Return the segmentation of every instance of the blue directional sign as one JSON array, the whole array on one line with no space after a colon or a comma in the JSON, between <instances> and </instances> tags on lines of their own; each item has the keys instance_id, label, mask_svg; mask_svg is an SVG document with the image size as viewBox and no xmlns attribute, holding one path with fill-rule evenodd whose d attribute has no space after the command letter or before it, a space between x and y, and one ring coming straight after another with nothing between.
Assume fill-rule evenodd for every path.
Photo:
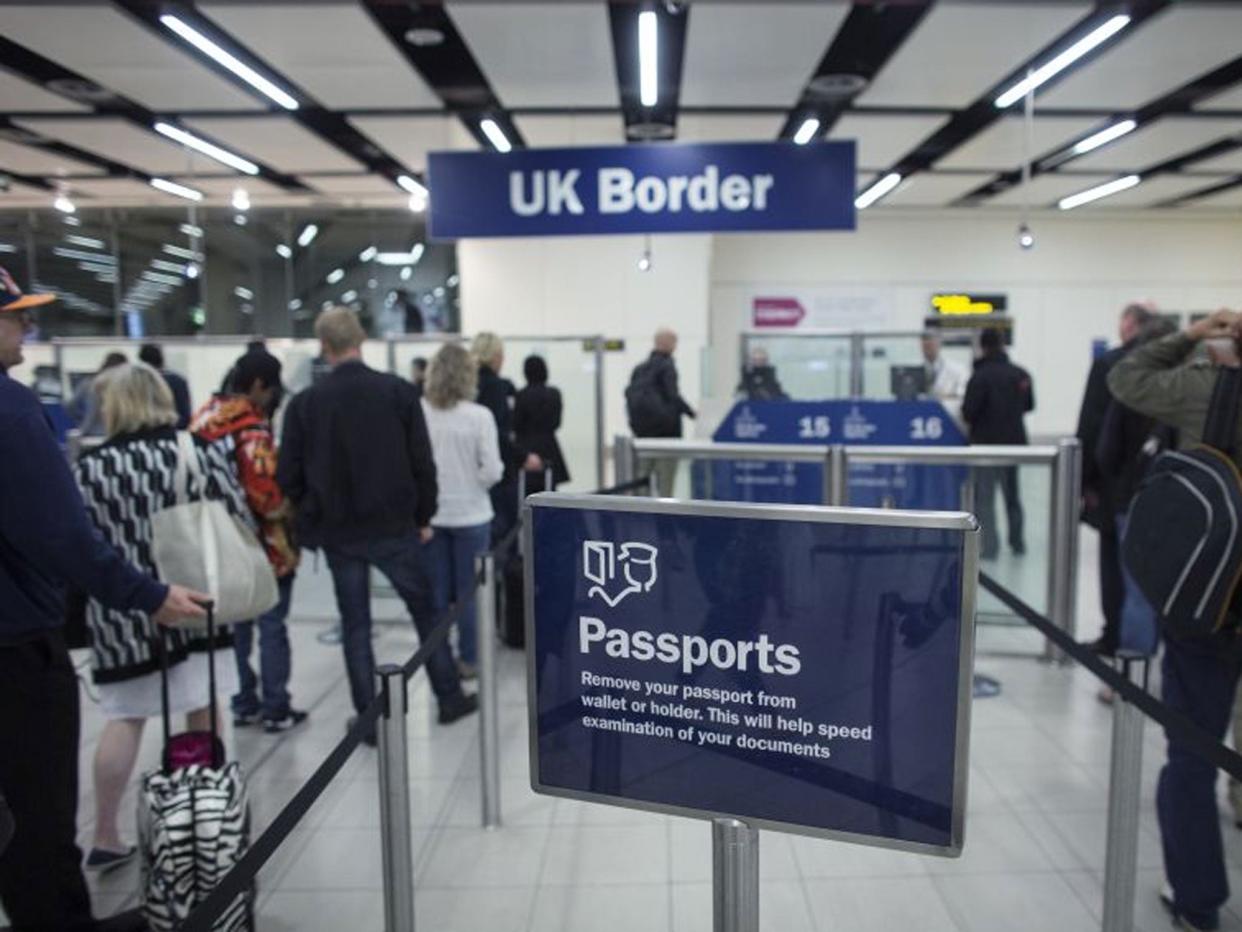
<instances>
[{"instance_id":1,"label":"blue directional sign","mask_svg":"<svg viewBox=\"0 0 1242 932\"><path fill-rule=\"evenodd\" d=\"M967 442L956 423L940 403L933 401L738 401L712 436L715 442L830 445L961 446ZM730 461L696 462L693 475L695 497L718 500L823 504L824 467L815 463L786 463L745 460ZM968 471L956 466L853 464L848 475L849 504L860 507L892 507L912 509L949 510L959 508L961 487Z\"/></svg>"},{"instance_id":2,"label":"blue directional sign","mask_svg":"<svg viewBox=\"0 0 1242 932\"><path fill-rule=\"evenodd\" d=\"M956 854L962 847L970 699L977 539L973 517L962 514L924 515L570 495L539 495L530 500L527 540L527 628L532 784L536 792L694 816L739 818L767 827L942 854Z\"/></svg>"},{"instance_id":3,"label":"blue directional sign","mask_svg":"<svg viewBox=\"0 0 1242 932\"><path fill-rule=\"evenodd\" d=\"M429 155L430 235L435 238L788 230L854 229L855 151L852 140L799 146L788 143L669 144L517 150L510 152L434 152Z\"/></svg>"}]
</instances>

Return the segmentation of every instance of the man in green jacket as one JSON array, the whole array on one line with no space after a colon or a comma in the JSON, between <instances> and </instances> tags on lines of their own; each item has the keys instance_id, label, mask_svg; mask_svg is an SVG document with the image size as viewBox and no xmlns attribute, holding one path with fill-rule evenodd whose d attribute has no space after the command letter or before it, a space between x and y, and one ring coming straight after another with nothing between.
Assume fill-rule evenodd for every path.
<instances>
[{"instance_id":1,"label":"man in green jacket","mask_svg":"<svg viewBox=\"0 0 1242 932\"><path fill-rule=\"evenodd\" d=\"M1167 761L1160 774L1156 799L1168 885L1160 896L1182 927L1203 930L1219 928L1219 912L1229 895L1215 791L1216 767L1196 755L1172 735L1168 735ZM1238 337L1242 332L1242 314L1222 309L1180 332L1139 347L1117 362L1108 375L1108 386L1116 401L1177 429L1181 448L1199 444L1219 367L1239 367ZM1162 696L1164 703L1221 741L1230 722L1242 666L1242 639L1234 629L1206 639L1166 639L1162 663ZM1235 428L1233 457L1242 466L1242 425Z\"/></svg>"}]
</instances>

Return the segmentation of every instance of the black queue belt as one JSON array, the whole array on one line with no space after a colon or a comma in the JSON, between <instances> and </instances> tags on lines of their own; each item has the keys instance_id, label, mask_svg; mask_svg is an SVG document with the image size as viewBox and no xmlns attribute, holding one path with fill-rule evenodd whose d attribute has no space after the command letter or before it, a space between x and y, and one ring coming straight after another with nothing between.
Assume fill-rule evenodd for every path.
<instances>
[{"instance_id":1,"label":"black queue belt","mask_svg":"<svg viewBox=\"0 0 1242 932\"><path fill-rule=\"evenodd\" d=\"M650 490L653 483L653 475L648 475L615 485L595 490L588 494L599 495L618 495L644 488Z\"/></svg>"},{"instance_id":2,"label":"black queue belt","mask_svg":"<svg viewBox=\"0 0 1242 932\"><path fill-rule=\"evenodd\" d=\"M981 586L1039 631L1065 653L1088 670L1118 694L1164 728L1168 734L1203 759L1237 779L1242 781L1242 755L1226 747L1182 714L1171 709L1144 690L1139 688L1089 649L1080 644L988 575L980 573Z\"/></svg>"},{"instance_id":3,"label":"black queue belt","mask_svg":"<svg viewBox=\"0 0 1242 932\"><path fill-rule=\"evenodd\" d=\"M360 713L347 733L257 840L252 843L245 854L180 927L179 932L210 932L215 923L238 897L249 890L259 872L323 793L364 738L373 732L386 709L387 693L381 693ZM402 667L404 679L408 680L424 665L432 653L442 645L450 630L463 614L465 603L460 603L447 611L418 649Z\"/></svg>"}]
</instances>

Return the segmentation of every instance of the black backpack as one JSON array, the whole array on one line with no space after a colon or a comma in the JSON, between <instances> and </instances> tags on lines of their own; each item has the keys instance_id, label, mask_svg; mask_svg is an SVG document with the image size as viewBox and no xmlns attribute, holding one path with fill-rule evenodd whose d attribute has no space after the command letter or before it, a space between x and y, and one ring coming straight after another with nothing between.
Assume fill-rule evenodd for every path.
<instances>
[{"instance_id":1,"label":"black backpack","mask_svg":"<svg viewBox=\"0 0 1242 932\"><path fill-rule=\"evenodd\" d=\"M664 397L658 382L659 365L650 359L635 367L625 394L629 422L634 435L640 437L662 436L670 434L670 404Z\"/></svg>"},{"instance_id":2,"label":"black backpack","mask_svg":"<svg viewBox=\"0 0 1242 932\"><path fill-rule=\"evenodd\" d=\"M1131 505L1123 548L1125 565L1160 618L1166 635L1181 639L1209 636L1225 628L1242 569L1242 478L1232 458L1242 385L1242 370L1224 367L1217 378L1207 415L1202 444L1188 451L1165 451L1154 460Z\"/></svg>"}]
</instances>

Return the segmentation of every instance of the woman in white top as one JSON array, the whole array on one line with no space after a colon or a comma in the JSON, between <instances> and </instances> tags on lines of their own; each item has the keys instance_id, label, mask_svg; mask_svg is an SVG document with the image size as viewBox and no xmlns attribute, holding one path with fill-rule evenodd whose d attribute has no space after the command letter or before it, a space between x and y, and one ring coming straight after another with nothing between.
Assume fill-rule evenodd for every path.
<instances>
[{"instance_id":1,"label":"woman in white top","mask_svg":"<svg viewBox=\"0 0 1242 932\"><path fill-rule=\"evenodd\" d=\"M435 534L427 546L435 610L439 613L454 601L466 604L458 623L459 667L464 678L476 675L477 651L474 558L488 551L493 510L488 492L504 475L494 418L489 410L475 402L478 365L468 351L457 343L445 344L432 359L426 377L422 403L436 466L438 490L438 508L431 521Z\"/></svg>"}]
</instances>

